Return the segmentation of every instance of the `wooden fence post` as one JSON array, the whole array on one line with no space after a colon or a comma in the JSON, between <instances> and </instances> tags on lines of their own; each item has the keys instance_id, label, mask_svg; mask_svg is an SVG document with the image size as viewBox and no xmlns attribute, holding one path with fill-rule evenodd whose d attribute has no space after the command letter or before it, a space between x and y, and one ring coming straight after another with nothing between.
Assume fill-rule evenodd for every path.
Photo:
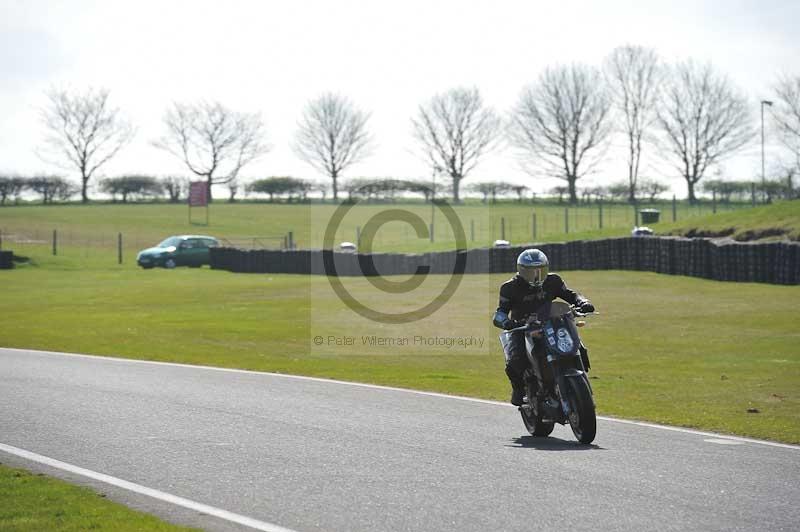
<instances>
[{"instance_id":1,"label":"wooden fence post","mask_svg":"<svg viewBox=\"0 0 800 532\"><path fill-rule=\"evenodd\" d=\"M602 199L598 201L599 222L599 229L603 229L603 206Z\"/></svg>"},{"instance_id":2,"label":"wooden fence post","mask_svg":"<svg viewBox=\"0 0 800 532\"><path fill-rule=\"evenodd\" d=\"M677 219L677 202L676 197L677 196L673 195L672 204L672 220L674 223Z\"/></svg>"}]
</instances>

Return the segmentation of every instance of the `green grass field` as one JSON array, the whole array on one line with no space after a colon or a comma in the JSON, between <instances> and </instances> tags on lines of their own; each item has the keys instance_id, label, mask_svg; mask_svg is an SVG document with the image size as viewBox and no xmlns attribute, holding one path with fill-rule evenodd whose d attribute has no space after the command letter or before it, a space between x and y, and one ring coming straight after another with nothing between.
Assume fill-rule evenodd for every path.
<instances>
[{"instance_id":1,"label":"green grass field","mask_svg":"<svg viewBox=\"0 0 800 532\"><path fill-rule=\"evenodd\" d=\"M507 401L509 391L496 331L489 322L504 275L465 275L453 298L431 317L406 325L382 325L358 317L334 295L326 278L288 275L238 275L220 271L179 269L142 271L133 264L135 252L171 234L206 233L228 238L285 234L290 229L301 246L319 244L333 207L249 204L213 206L211 227L188 226L185 206L155 205L24 206L0 209L0 233L4 247L31 259L14 270L0 270L0 345L311 375ZM592 357L591 379L600 413L800 444L800 333L796 321L800 287L728 283L636 272L563 272L569 284L591 297L600 311L581 332ZM169 530L177 528L111 503L89 490L0 466L0 530ZM681 205L677 223L662 223L654 227L660 233L685 234L699 231L729 234L736 238L760 236L797 239L800 232L800 201L713 215ZM596 208L570 209L570 234L564 234L564 209L556 206L537 207L537 242L626 235L634 219L631 207L606 208L601 232ZM468 205L455 208L468 236L474 222L477 238L468 245L486 245L499 236L500 219L505 219L506 237L516 242L532 240L532 207L504 204L495 206ZM419 289L402 296L378 294L366 279L344 279L345 288L366 304L380 301L393 312L418 308L420 299L438 293L448 278L431 275ZM435 244L415 238L396 222L378 232L378 250L423 251L453 247L447 235L438 233ZM354 240L355 227L390 206L357 206L336 240ZM124 233L124 262L117 265L116 233ZM427 220L428 206L401 206ZM58 256L52 256L52 229L59 229ZM428 346L424 341L439 338L454 342ZM661 213L671 220L669 205Z\"/></svg>"},{"instance_id":2,"label":"green grass field","mask_svg":"<svg viewBox=\"0 0 800 532\"><path fill-rule=\"evenodd\" d=\"M196 530L172 525L151 516L131 510L124 506L107 500L105 496L87 488L77 487L61 481L0 465L0 531L14 532L43 531L82 531L91 530L121 532L148 531L174 532Z\"/></svg>"},{"instance_id":3,"label":"green grass field","mask_svg":"<svg viewBox=\"0 0 800 532\"><path fill-rule=\"evenodd\" d=\"M699 216L685 219L674 223L663 223L658 226L659 232L666 234L709 236L728 236L737 240L769 239L786 238L796 241L800 240L800 201L786 201L771 205L725 212L721 211L714 215Z\"/></svg>"},{"instance_id":4,"label":"green grass field","mask_svg":"<svg viewBox=\"0 0 800 532\"><path fill-rule=\"evenodd\" d=\"M53 230L58 231L59 253L72 259L75 264L94 263L105 266L115 264L117 259L117 234L123 233L124 258L131 261L137 251L154 244L173 234L202 233L228 239L235 245L280 246L283 236L291 230L299 247L321 247L326 228L336 208L332 205L244 204L217 203L211 205L210 226L189 225L186 205L152 204L110 205L106 204L41 206L31 205L0 207L0 234L5 248L12 248L20 255L51 255ZM634 223L634 209L627 205L604 205L603 210L603 229L599 230L600 214L598 205L568 207L549 204L520 204L506 202L495 204L470 203L454 207L469 247L487 246L502 236L514 243L539 242L627 235ZM376 235L375 250L421 252L442 249L453 249L455 243L450 225L446 224L443 213L437 210L434 215L434 242L417 236L409 225L396 221L385 224ZM334 242L355 241L358 227L364 227L369 219L390 209L401 209L417 216L427 225L431 219L431 206L418 203L405 204L357 205L343 219ZM678 221L710 214L709 205L690 206L682 202L677 209ZM671 204L654 205L662 211L662 220L672 219ZM536 234L534 238L533 216L536 213ZM199 209L195 217L202 218Z\"/></svg>"},{"instance_id":5,"label":"green grass field","mask_svg":"<svg viewBox=\"0 0 800 532\"><path fill-rule=\"evenodd\" d=\"M302 374L505 400L509 392L496 332L488 322L496 304L497 287L507 276L465 275L453 298L433 316L407 325L376 324L357 316L338 300L324 277L247 275L191 269L141 271L134 268L79 270L28 267L1 272L0 331L2 345ZM800 331L795 324L800 287L726 283L646 273L609 271L601 272L564 272L569 283L591 297L601 311L582 332L591 352L593 384L600 413L791 442L800 443ZM476 343L468 347L411 345L365 346L361 338L373 336L384 338L474 338ZM421 288L406 295L380 296L393 311L414 308L422 294L438 293L446 276L431 276ZM376 290L364 279L346 279L346 285L362 302L376 301ZM334 339L353 336L354 346L338 346ZM317 335L325 339L322 346L312 342Z\"/></svg>"}]
</instances>

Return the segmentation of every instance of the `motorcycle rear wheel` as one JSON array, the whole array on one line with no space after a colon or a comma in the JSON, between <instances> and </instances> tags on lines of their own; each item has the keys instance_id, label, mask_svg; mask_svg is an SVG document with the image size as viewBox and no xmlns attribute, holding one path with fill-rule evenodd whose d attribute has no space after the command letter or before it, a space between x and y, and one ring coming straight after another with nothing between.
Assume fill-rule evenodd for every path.
<instances>
[{"instance_id":1,"label":"motorcycle rear wheel","mask_svg":"<svg viewBox=\"0 0 800 532\"><path fill-rule=\"evenodd\" d=\"M542 422L541 415L537 416L535 415L532 408L520 408L520 413L526 428L531 435L539 437L546 437L550 435L554 428L554 422Z\"/></svg>"},{"instance_id":2,"label":"motorcycle rear wheel","mask_svg":"<svg viewBox=\"0 0 800 532\"><path fill-rule=\"evenodd\" d=\"M554 422L543 422L542 419L541 414L537 416L531 407L527 408L520 408L520 413L526 428L531 435L539 437L546 437L550 435L554 428ZM536 396L533 387L529 382L526 387L526 391L528 399L533 398L534 402Z\"/></svg>"},{"instance_id":3,"label":"motorcycle rear wheel","mask_svg":"<svg viewBox=\"0 0 800 532\"><path fill-rule=\"evenodd\" d=\"M591 443L594 439L596 435L596 416L595 407L589 385L584 376L577 378L567 378L569 390L568 400L570 404L571 412L569 418L570 426L576 438L580 443L587 444Z\"/></svg>"}]
</instances>

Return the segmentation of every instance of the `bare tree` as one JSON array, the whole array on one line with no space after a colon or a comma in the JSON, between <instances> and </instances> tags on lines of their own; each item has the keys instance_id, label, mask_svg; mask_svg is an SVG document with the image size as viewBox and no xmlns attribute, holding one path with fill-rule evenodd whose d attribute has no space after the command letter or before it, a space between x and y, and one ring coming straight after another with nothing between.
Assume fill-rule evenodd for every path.
<instances>
[{"instance_id":1,"label":"bare tree","mask_svg":"<svg viewBox=\"0 0 800 532\"><path fill-rule=\"evenodd\" d=\"M612 199L617 200L624 200L628 198L628 187L627 183L623 182L619 182L617 183L613 183L606 187L606 192Z\"/></svg>"},{"instance_id":2,"label":"bare tree","mask_svg":"<svg viewBox=\"0 0 800 532\"><path fill-rule=\"evenodd\" d=\"M593 201L597 202L602 200L603 198L607 196L607 187L599 185L585 184L580 190L583 202L590 205Z\"/></svg>"},{"instance_id":3,"label":"bare tree","mask_svg":"<svg viewBox=\"0 0 800 532\"><path fill-rule=\"evenodd\" d=\"M605 72L612 95L613 104L624 119L622 130L626 138L628 146L628 162L629 201L635 202L637 185L643 145L648 139L648 131L653 129L656 121L656 106L658 102L658 90L662 71L659 58L654 50L638 46L626 45L614 49L605 62Z\"/></svg>"},{"instance_id":4,"label":"bare tree","mask_svg":"<svg viewBox=\"0 0 800 532\"><path fill-rule=\"evenodd\" d=\"M311 184L311 188L310 192L318 192L321 196L321 201L324 203L326 199L328 191L328 187L326 183L312 182Z\"/></svg>"},{"instance_id":5,"label":"bare tree","mask_svg":"<svg viewBox=\"0 0 800 532\"><path fill-rule=\"evenodd\" d=\"M496 203L497 195L502 195L507 193L513 189L513 185L512 184L500 181L490 181L486 182L480 182L472 184L468 187L468 190L482 194L482 202L486 204L490 195L491 197L491 203Z\"/></svg>"},{"instance_id":6,"label":"bare tree","mask_svg":"<svg viewBox=\"0 0 800 532\"><path fill-rule=\"evenodd\" d=\"M523 154L526 169L533 175L542 174L547 177L555 177L566 180L571 203L577 203L576 181L591 172L601 160L611 128L609 118L611 105L599 70L593 67L578 64L550 67L541 74L537 83L524 89L517 103L511 112L509 134L512 142Z\"/></svg>"},{"instance_id":7,"label":"bare tree","mask_svg":"<svg viewBox=\"0 0 800 532\"><path fill-rule=\"evenodd\" d=\"M773 87L777 97L775 103L771 108L771 113L781 142L791 152L795 159L794 164L796 169L800 170L800 75L794 76L780 76Z\"/></svg>"},{"instance_id":8,"label":"bare tree","mask_svg":"<svg viewBox=\"0 0 800 532\"><path fill-rule=\"evenodd\" d=\"M657 111L658 121L665 137L663 150L665 157L671 159L687 183L689 202L696 202L695 186L703 177L707 169L748 144L755 134L747 98L723 75L716 72L710 64L699 66L690 60L674 65L665 79L662 102Z\"/></svg>"},{"instance_id":9,"label":"bare tree","mask_svg":"<svg viewBox=\"0 0 800 532\"><path fill-rule=\"evenodd\" d=\"M511 185L511 189L517 194L519 203L522 203L524 193L530 188L526 186L518 184Z\"/></svg>"},{"instance_id":10,"label":"bare tree","mask_svg":"<svg viewBox=\"0 0 800 532\"><path fill-rule=\"evenodd\" d=\"M551 188L551 193L559 195L558 196L558 202L559 204L563 203L563 196L569 192L569 187L560 185L555 187Z\"/></svg>"},{"instance_id":11,"label":"bare tree","mask_svg":"<svg viewBox=\"0 0 800 532\"><path fill-rule=\"evenodd\" d=\"M155 197L163 193L164 187L162 183L156 178L152 176L135 174L103 179L100 183L100 189L104 192L112 196L112 202L117 202L117 194L121 195L122 203L127 203L130 196L138 196L143 199L149 197Z\"/></svg>"},{"instance_id":12,"label":"bare tree","mask_svg":"<svg viewBox=\"0 0 800 532\"><path fill-rule=\"evenodd\" d=\"M646 197L650 203L654 203L658 195L668 191L671 187L664 183L655 179L649 179L643 178L640 184L640 186L642 197Z\"/></svg>"},{"instance_id":13,"label":"bare tree","mask_svg":"<svg viewBox=\"0 0 800 532\"><path fill-rule=\"evenodd\" d=\"M97 170L117 154L133 137L135 132L130 123L122 117L119 109L111 106L109 102L109 89L90 89L80 93L54 88L46 92L48 102L41 110L41 120L46 130L43 149L36 153L45 161L67 170L77 169L80 173L82 202L88 202L87 188L89 182Z\"/></svg>"},{"instance_id":14,"label":"bare tree","mask_svg":"<svg viewBox=\"0 0 800 532\"><path fill-rule=\"evenodd\" d=\"M44 204L51 204L56 200L66 201L78 191L77 187L72 183L62 176L44 175L38 175L29 178L25 182L26 186L31 190L42 195L42 200Z\"/></svg>"},{"instance_id":15,"label":"bare tree","mask_svg":"<svg viewBox=\"0 0 800 532\"><path fill-rule=\"evenodd\" d=\"M349 99L341 95L330 93L325 93L307 104L299 124L293 148L297 155L313 167L329 176L333 183L332 189L334 201L338 200L338 177L343 170L369 156L372 148L372 138L367 129L367 122L370 115L356 108Z\"/></svg>"},{"instance_id":16,"label":"bare tree","mask_svg":"<svg viewBox=\"0 0 800 532\"><path fill-rule=\"evenodd\" d=\"M211 189L213 184L225 184L234 181L242 168L268 152L270 148L265 141L265 127L260 113L247 113L234 111L217 102L202 102L195 104L176 103L164 114L163 121L168 134L153 142L154 146L167 151L182 160L193 174L206 179L209 200L211 200Z\"/></svg>"},{"instance_id":17,"label":"bare tree","mask_svg":"<svg viewBox=\"0 0 800 532\"><path fill-rule=\"evenodd\" d=\"M233 204L236 200L236 196L240 190L240 186L238 178L227 182L226 184L229 194L228 202Z\"/></svg>"},{"instance_id":18,"label":"bare tree","mask_svg":"<svg viewBox=\"0 0 800 532\"><path fill-rule=\"evenodd\" d=\"M0 174L0 205L5 205L7 198L13 198L17 204L23 190L24 190L27 185L27 181L23 178L17 175Z\"/></svg>"},{"instance_id":19,"label":"bare tree","mask_svg":"<svg viewBox=\"0 0 800 532\"><path fill-rule=\"evenodd\" d=\"M419 106L416 118L412 118L415 137L433 168L445 170L452 180L454 201L459 202L459 184L479 162L482 156L493 147L500 128L500 120L494 110L485 106L477 88L454 88L442 94L437 94L427 103Z\"/></svg>"},{"instance_id":20,"label":"bare tree","mask_svg":"<svg viewBox=\"0 0 800 532\"><path fill-rule=\"evenodd\" d=\"M183 192L185 192L188 187L188 179L183 177L171 176L162 178L161 183L163 188L168 194L170 203L178 203Z\"/></svg>"}]
</instances>

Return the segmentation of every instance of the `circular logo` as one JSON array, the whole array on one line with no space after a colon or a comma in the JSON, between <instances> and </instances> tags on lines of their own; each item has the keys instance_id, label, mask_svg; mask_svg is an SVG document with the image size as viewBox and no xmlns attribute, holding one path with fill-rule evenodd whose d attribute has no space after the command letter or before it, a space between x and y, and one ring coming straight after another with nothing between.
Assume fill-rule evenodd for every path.
<instances>
[{"instance_id":1,"label":"circular logo","mask_svg":"<svg viewBox=\"0 0 800 532\"><path fill-rule=\"evenodd\" d=\"M466 266L466 253L467 241L463 226L453 208L445 202L435 202L435 205L451 226L456 243L456 256L450 277L444 289L433 297L424 298L425 304L412 311L396 313L386 312L368 306L358 300L345 288L338 275L335 262L334 250L336 233L347 213L357 204L358 200L340 204L327 224L323 240L323 260L324 270L334 291L342 302L350 309L362 316L373 321L392 324L401 324L420 320L432 314L440 308L452 297L459 285ZM417 266L413 276L403 281L392 281L380 275L375 266L372 254L372 247L375 236L380 228L389 222L400 221L410 225L415 230L417 238L430 238L429 229L420 216L410 211L399 208L391 208L380 212L372 217L365 223L358 251L358 263L360 272L372 286L385 293L392 294L408 293L420 287L431 271L430 265Z\"/></svg>"}]
</instances>

